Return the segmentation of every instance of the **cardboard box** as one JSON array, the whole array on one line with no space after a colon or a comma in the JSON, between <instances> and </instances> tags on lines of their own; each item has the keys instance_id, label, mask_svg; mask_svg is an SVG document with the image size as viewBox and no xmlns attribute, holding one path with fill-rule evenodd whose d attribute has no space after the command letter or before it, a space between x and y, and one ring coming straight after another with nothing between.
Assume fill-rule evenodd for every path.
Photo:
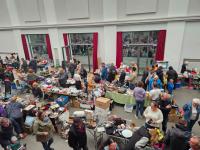
<instances>
[{"instance_id":1,"label":"cardboard box","mask_svg":"<svg viewBox=\"0 0 200 150\"><path fill-rule=\"evenodd\" d=\"M73 102L72 100L73 106L73 107L78 108L80 108L80 102L78 100L74 100Z\"/></svg>"},{"instance_id":2,"label":"cardboard box","mask_svg":"<svg viewBox=\"0 0 200 150\"><path fill-rule=\"evenodd\" d=\"M110 99L102 97L100 97L96 99L95 106L103 109L106 109L110 107Z\"/></svg>"}]
</instances>

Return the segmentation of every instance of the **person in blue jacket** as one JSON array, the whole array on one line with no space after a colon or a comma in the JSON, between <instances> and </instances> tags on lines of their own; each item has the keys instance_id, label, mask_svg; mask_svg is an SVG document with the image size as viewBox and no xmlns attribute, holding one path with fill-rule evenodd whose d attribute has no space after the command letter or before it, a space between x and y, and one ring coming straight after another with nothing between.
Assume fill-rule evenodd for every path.
<instances>
[{"instance_id":1,"label":"person in blue jacket","mask_svg":"<svg viewBox=\"0 0 200 150\"><path fill-rule=\"evenodd\" d=\"M196 98L195 98L191 101L193 102L190 102L184 105L183 108L184 114L184 118L188 123L188 130L191 131L192 131L192 129L194 125L199 118L200 110L200 99Z\"/></svg>"},{"instance_id":2,"label":"person in blue jacket","mask_svg":"<svg viewBox=\"0 0 200 150\"><path fill-rule=\"evenodd\" d=\"M174 87L174 83L173 79L170 79L168 83L167 84L167 89L169 94L173 94Z\"/></svg>"},{"instance_id":3,"label":"person in blue jacket","mask_svg":"<svg viewBox=\"0 0 200 150\"><path fill-rule=\"evenodd\" d=\"M101 66L101 71L100 75L101 73L101 78L102 80L106 80L108 75L107 66L106 68L105 63L102 63Z\"/></svg>"},{"instance_id":4,"label":"person in blue jacket","mask_svg":"<svg viewBox=\"0 0 200 150\"><path fill-rule=\"evenodd\" d=\"M157 75L154 75L151 79L150 77L148 88L149 91L153 89L153 84L156 83L157 87L160 89L162 89L162 83L160 79L159 79Z\"/></svg>"}]
</instances>

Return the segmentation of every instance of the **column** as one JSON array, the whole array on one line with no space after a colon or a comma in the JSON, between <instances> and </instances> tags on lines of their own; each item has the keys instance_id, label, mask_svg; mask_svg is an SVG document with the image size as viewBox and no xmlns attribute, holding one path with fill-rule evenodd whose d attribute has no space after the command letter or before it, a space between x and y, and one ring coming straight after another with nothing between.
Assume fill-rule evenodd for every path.
<instances>
[{"instance_id":1,"label":"column","mask_svg":"<svg viewBox=\"0 0 200 150\"><path fill-rule=\"evenodd\" d=\"M169 61L169 65L173 66L177 71L180 71L182 62L181 61L181 57L183 42L184 34L186 23L185 21L178 21L176 22L169 22L167 25L166 46L165 44L165 60L168 61ZM187 16L188 9L189 3L190 0L170 0L169 3L169 5L168 16L171 17Z\"/></svg>"},{"instance_id":2,"label":"column","mask_svg":"<svg viewBox=\"0 0 200 150\"><path fill-rule=\"evenodd\" d=\"M52 52L54 61L54 65L57 65L59 63L60 65L63 59L62 54L62 50L61 46L60 41L63 41L63 45L64 47L64 42L62 38L61 40L62 36L59 36L58 29L56 28L50 28L49 30L48 28L48 33L50 37Z\"/></svg>"},{"instance_id":3,"label":"column","mask_svg":"<svg viewBox=\"0 0 200 150\"><path fill-rule=\"evenodd\" d=\"M169 65L173 66L175 70L176 69L178 71L180 70L180 66L181 62L180 63L182 50L183 41L185 26L185 22L170 22L172 23L168 23L167 28L166 42L165 49L165 56L164 60L169 61Z\"/></svg>"},{"instance_id":4,"label":"column","mask_svg":"<svg viewBox=\"0 0 200 150\"><path fill-rule=\"evenodd\" d=\"M103 37L104 44L103 48L104 54L104 58L102 60L106 62L104 63L114 63L115 65L116 59L116 40L117 26L115 25L111 25L107 26L104 26ZM104 21L113 21L117 20L117 0L103 0L103 13Z\"/></svg>"},{"instance_id":5,"label":"column","mask_svg":"<svg viewBox=\"0 0 200 150\"><path fill-rule=\"evenodd\" d=\"M20 24L20 22L16 6L16 4L15 0L6 0L8 11L9 13L12 26L19 26ZM23 47L21 37L21 32L18 28L17 31L15 28L13 31L14 39L16 47L16 53L17 51L20 58L25 58L24 51L23 52Z\"/></svg>"},{"instance_id":6,"label":"column","mask_svg":"<svg viewBox=\"0 0 200 150\"><path fill-rule=\"evenodd\" d=\"M55 8L54 4L54 0L43 0L44 4L45 11L47 22L47 24L56 24L57 22Z\"/></svg>"},{"instance_id":7,"label":"column","mask_svg":"<svg viewBox=\"0 0 200 150\"><path fill-rule=\"evenodd\" d=\"M60 47L64 46L63 38L62 40L63 36L61 34L59 37L58 29L56 28L50 28L49 30L48 28L48 33L50 37L51 44L53 57L54 61L54 65L61 64L63 58L62 55L62 48ZM55 9L54 0L43 0L44 4L45 12L46 16L47 24L56 24L57 22ZM61 44L61 40L63 43L63 44Z\"/></svg>"},{"instance_id":8,"label":"column","mask_svg":"<svg viewBox=\"0 0 200 150\"><path fill-rule=\"evenodd\" d=\"M169 0L169 5L168 16L187 16L188 8L190 0Z\"/></svg>"}]
</instances>

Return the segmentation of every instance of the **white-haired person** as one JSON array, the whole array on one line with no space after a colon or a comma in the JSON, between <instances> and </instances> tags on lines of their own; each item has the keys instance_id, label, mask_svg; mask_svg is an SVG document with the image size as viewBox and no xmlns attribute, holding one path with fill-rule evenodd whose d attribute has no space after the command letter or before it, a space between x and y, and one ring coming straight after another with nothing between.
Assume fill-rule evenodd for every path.
<instances>
[{"instance_id":1,"label":"white-haired person","mask_svg":"<svg viewBox=\"0 0 200 150\"><path fill-rule=\"evenodd\" d=\"M196 98L194 98L191 102L187 103L183 106L184 115L184 119L188 122L188 130L191 131L192 131L192 129L194 125L199 118L200 112L200 99Z\"/></svg>"},{"instance_id":2,"label":"white-haired person","mask_svg":"<svg viewBox=\"0 0 200 150\"><path fill-rule=\"evenodd\" d=\"M200 148L200 137L196 136L192 136L190 139L189 143L190 145L190 149L188 150L199 150Z\"/></svg>"}]
</instances>

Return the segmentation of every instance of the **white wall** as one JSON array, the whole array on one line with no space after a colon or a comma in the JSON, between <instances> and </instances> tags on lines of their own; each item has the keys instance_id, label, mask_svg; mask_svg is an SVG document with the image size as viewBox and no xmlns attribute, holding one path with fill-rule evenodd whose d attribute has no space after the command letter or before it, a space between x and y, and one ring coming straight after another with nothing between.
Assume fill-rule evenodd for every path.
<instances>
[{"instance_id":1,"label":"white wall","mask_svg":"<svg viewBox=\"0 0 200 150\"><path fill-rule=\"evenodd\" d=\"M89 33L98 32L99 37L98 46L98 56L101 57L101 61L108 62L115 62L116 56L116 31L142 31L159 30L163 29L167 30L167 35L165 47L165 60L169 60L171 65L175 66L175 69L179 69L184 57L197 58L200 53L198 50L200 46L198 38L200 27L200 0L119 0L84 0L84 5L81 3L83 0L0 0L0 51L8 51L13 49L18 50L21 57L24 57L23 48L21 42L21 34L49 34L52 46L52 48L58 48L58 55L62 61L61 47L64 46L63 37L63 33ZM71 12L66 9L71 8ZM190 22L194 20L198 22ZM35 7L31 7L32 4ZM72 9L72 4L74 5Z\"/></svg>"},{"instance_id":2,"label":"white wall","mask_svg":"<svg viewBox=\"0 0 200 150\"><path fill-rule=\"evenodd\" d=\"M187 23L186 24L184 37L183 42L183 44L181 58L180 62L183 63L183 60L186 59L200 59L200 37L199 39L200 31L200 22L189 22Z\"/></svg>"},{"instance_id":3,"label":"white wall","mask_svg":"<svg viewBox=\"0 0 200 150\"><path fill-rule=\"evenodd\" d=\"M5 0L0 0L0 26L10 26L11 24L11 23L8 11L7 5Z\"/></svg>"},{"instance_id":4,"label":"white wall","mask_svg":"<svg viewBox=\"0 0 200 150\"><path fill-rule=\"evenodd\" d=\"M88 0L86 5L88 5L88 15L89 16L84 18L81 14L82 9L83 9L81 5L77 4L77 8L69 12L67 9L67 7L70 7L70 2L72 2L72 0L54 0L55 7L57 19L58 23L69 23L86 22L93 22L97 21L102 20L103 13L102 12L102 0ZM75 15L73 19L73 14L76 14L76 17ZM86 14L86 12L87 10L84 10ZM83 1L81 0L80 0L78 1ZM77 12L78 10L78 14Z\"/></svg>"},{"instance_id":5,"label":"white wall","mask_svg":"<svg viewBox=\"0 0 200 150\"><path fill-rule=\"evenodd\" d=\"M168 23L167 27L166 40L165 47L165 51L164 60L169 62L169 65L174 67L174 69L179 71L180 69L180 59L182 51L183 38L184 34L185 26L185 22L171 22L173 23Z\"/></svg>"},{"instance_id":6,"label":"white wall","mask_svg":"<svg viewBox=\"0 0 200 150\"><path fill-rule=\"evenodd\" d=\"M18 1L14 1L14 2L16 6L17 11L21 26L22 25L36 25L45 24L46 22L45 10L43 0L16 0Z\"/></svg>"},{"instance_id":7,"label":"white wall","mask_svg":"<svg viewBox=\"0 0 200 150\"><path fill-rule=\"evenodd\" d=\"M199 15L200 13L200 0L190 0L188 11L188 14L191 15Z\"/></svg>"},{"instance_id":8,"label":"white wall","mask_svg":"<svg viewBox=\"0 0 200 150\"><path fill-rule=\"evenodd\" d=\"M9 52L7 53L11 52L15 52L17 51L16 46L16 44L13 32L11 31L1 31L0 34L0 52Z\"/></svg>"},{"instance_id":9,"label":"white wall","mask_svg":"<svg viewBox=\"0 0 200 150\"><path fill-rule=\"evenodd\" d=\"M151 2L153 1L146 0L146 2L142 4L144 5L138 8L137 6L135 6L134 5L134 4L138 3L139 0L132 0L131 4L133 5L134 6L130 6L128 5L127 7L126 1L131 1L129 0L118 0L118 18L123 20L126 19L138 19L155 18L166 17L168 13L168 10L169 0L157 0L156 4L155 2L154 4L156 8L156 12L146 12L145 8L149 9L149 4L150 6L152 5ZM126 12L131 9L131 7L134 9L134 7L136 7L140 13L133 13L128 15Z\"/></svg>"}]
</instances>

